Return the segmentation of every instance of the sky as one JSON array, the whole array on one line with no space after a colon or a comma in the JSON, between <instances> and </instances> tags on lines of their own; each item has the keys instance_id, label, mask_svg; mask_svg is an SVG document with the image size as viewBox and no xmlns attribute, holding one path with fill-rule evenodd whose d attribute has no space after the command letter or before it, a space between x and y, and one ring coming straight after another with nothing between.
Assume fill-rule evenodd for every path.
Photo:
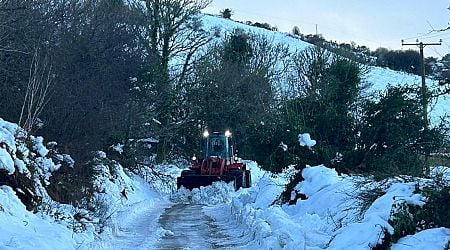
<instances>
[{"instance_id":1,"label":"sky","mask_svg":"<svg viewBox=\"0 0 450 250\"><path fill-rule=\"evenodd\" d=\"M290 32L294 26L298 26L302 34L316 34L316 30L328 40L349 43L353 41L360 45L364 45L374 50L379 47L383 47L391 49L419 49L415 46L402 46L402 39L407 43L415 43L416 39L425 43L437 43L442 38L442 46L427 46L424 52L426 56L441 57L450 52L450 30L442 32L432 32L449 26L450 18L450 0L277 0L215 0L203 11L207 13L216 14L227 7L233 11L232 19L241 21L266 22L276 27L281 31Z\"/></svg>"}]
</instances>

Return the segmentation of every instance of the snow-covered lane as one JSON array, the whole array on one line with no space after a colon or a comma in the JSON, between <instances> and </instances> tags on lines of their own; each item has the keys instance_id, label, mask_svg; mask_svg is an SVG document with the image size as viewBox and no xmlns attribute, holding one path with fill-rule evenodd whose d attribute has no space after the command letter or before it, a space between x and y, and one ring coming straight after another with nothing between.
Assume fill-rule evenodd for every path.
<instances>
[{"instance_id":1,"label":"snow-covered lane","mask_svg":"<svg viewBox=\"0 0 450 250\"><path fill-rule=\"evenodd\" d=\"M158 241L166 232L159 227L158 226L158 218L165 208L169 207L172 204L168 202L161 199L162 200L145 200L131 205L113 215L109 224L101 235L101 239L88 245L84 245L80 248L83 249L154 249L154 246Z\"/></svg>"},{"instance_id":2,"label":"snow-covered lane","mask_svg":"<svg viewBox=\"0 0 450 250\"><path fill-rule=\"evenodd\" d=\"M148 202L145 201L134 205L132 211L123 211L118 215L122 218L121 225L116 226L113 232L114 236L113 247L117 249L149 249L158 237L158 232L155 232L156 218L157 218L156 214L160 208L160 207L149 206Z\"/></svg>"},{"instance_id":3,"label":"snow-covered lane","mask_svg":"<svg viewBox=\"0 0 450 250\"><path fill-rule=\"evenodd\" d=\"M159 219L159 223L166 233L159 241L155 249L219 249L223 248L228 249L234 249L238 247L243 243L239 241L239 238L229 236L223 226L219 225L210 217L203 212L203 206L196 204L176 204L171 207L166 209Z\"/></svg>"}]
</instances>

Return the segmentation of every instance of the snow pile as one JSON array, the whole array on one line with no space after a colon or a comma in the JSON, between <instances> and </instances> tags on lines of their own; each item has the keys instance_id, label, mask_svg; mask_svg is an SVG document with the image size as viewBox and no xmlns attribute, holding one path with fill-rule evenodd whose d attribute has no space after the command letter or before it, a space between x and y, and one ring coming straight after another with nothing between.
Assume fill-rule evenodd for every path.
<instances>
[{"instance_id":1,"label":"snow pile","mask_svg":"<svg viewBox=\"0 0 450 250\"><path fill-rule=\"evenodd\" d=\"M391 250L399 250L422 249L445 249L444 246L449 246L447 245L450 240L450 229L446 228L435 228L426 230L418 232L414 235L410 235L400 239L397 243L392 246Z\"/></svg>"},{"instance_id":2,"label":"snow pile","mask_svg":"<svg viewBox=\"0 0 450 250\"><path fill-rule=\"evenodd\" d=\"M246 237L245 243L243 243L242 248L255 247L266 249L278 249L284 247L295 249L298 244L305 245L304 241L293 240L296 238L292 233L300 229L298 225L287 219L289 217L283 209L279 206L272 206L273 202L283 190L283 187L295 173L292 168L279 175L274 175L264 171L258 167L256 163L247 162L247 167L252 173L253 188L242 189L233 194L231 203L222 205L218 208L205 208L204 211L210 216L215 218L221 224L231 218L234 223L238 224L242 231L236 232ZM219 213L214 209L220 209Z\"/></svg>"},{"instance_id":3,"label":"snow pile","mask_svg":"<svg viewBox=\"0 0 450 250\"><path fill-rule=\"evenodd\" d=\"M12 123L7 122L0 118L0 169L6 170L9 174L13 174L15 170L14 163L12 156L16 153L17 149L15 143L15 134L18 129L18 126Z\"/></svg>"},{"instance_id":4,"label":"snow pile","mask_svg":"<svg viewBox=\"0 0 450 250\"><path fill-rule=\"evenodd\" d=\"M140 203L146 200L160 199L160 194L148 183L140 177L124 169L118 162L108 159L104 152L98 151L93 159L89 164L92 168L94 175L92 178L92 190L90 191L93 195L85 198L81 205L94 213L87 215L88 220L94 220L98 232L106 229L103 227L111 227L109 224L120 210L121 211L134 204Z\"/></svg>"},{"instance_id":5,"label":"snow pile","mask_svg":"<svg viewBox=\"0 0 450 250\"><path fill-rule=\"evenodd\" d=\"M9 186L0 186L0 225L4 225L0 229L0 249L75 249L77 243L73 236L73 231L68 228L66 224L56 222L51 218L42 214L34 214L26 210L25 206L21 202L17 197L14 191Z\"/></svg>"},{"instance_id":6,"label":"snow pile","mask_svg":"<svg viewBox=\"0 0 450 250\"><path fill-rule=\"evenodd\" d=\"M98 239L94 242L87 242L80 247L83 249L115 249L120 246L121 249L150 248L155 243L162 233L155 229L158 227L157 221L160 215L168 203L159 193L155 191L151 185L139 176L132 174L127 175L119 164L116 163L112 174L108 166L101 164L102 168L109 173L104 175L104 177L95 182L101 192L95 195L95 199L92 204L96 201L106 208L101 216L103 225L101 234L98 235ZM138 231L146 237L138 237L138 235L129 235L130 232ZM107 177L115 176L112 180Z\"/></svg>"},{"instance_id":7,"label":"snow pile","mask_svg":"<svg viewBox=\"0 0 450 250\"><path fill-rule=\"evenodd\" d=\"M355 184L363 177L338 175L336 171L323 166L307 167L302 172L304 180L295 187L294 191L305 195L306 199L297 201L295 205L278 205L274 202L283 190L283 185L287 183L287 176L269 174L257 168L255 164L250 164L250 168L257 176L253 177L254 181L254 186L248 189L242 189L235 193L231 193L232 202L204 208L205 213L214 218L218 226L228 223L234 224L233 228L238 228L237 232L230 232L237 237L245 237L240 248L287 249L370 249L381 243L386 231L392 233L393 229L388 221L396 204L403 203L414 204L420 206L424 204L424 196L415 193L415 183L402 183L397 180L392 180L386 187L385 193L379 197L361 215L359 193L366 188ZM428 233L441 236L436 240L428 240L434 242L432 246L444 246L448 237L448 229L434 229ZM411 242L413 238L405 238L404 242ZM378 183L368 183L373 186Z\"/></svg>"},{"instance_id":8,"label":"snow pile","mask_svg":"<svg viewBox=\"0 0 450 250\"><path fill-rule=\"evenodd\" d=\"M94 195L85 199L83 206L86 206L90 210L95 211L94 218L90 218L95 221L98 226L101 227L105 224L107 219L117 210L121 203L128 199L128 193L133 190L132 181L124 172L123 168L117 162L109 160L104 152L98 151L95 157L91 163L94 174L92 182L92 186L93 190L89 191Z\"/></svg>"},{"instance_id":9,"label":"snow pile","mask_svg":"<svg viewBox=\"0 0 450 250\"><path fill-rule=\"evenodd\" d=\"M337 172L333 169L328 168L324 166L318 166L313 168L309 167L302 170L302 175L305 181L299 183L294 189L294 190L306 195L308 197L310 197L319 191L329 186L337 183L341 178L339 177Z\"/></svg>"},{"instance_id":10,"label":"snow pile","mask_svg":"<svg viewBox=\"0 0 450 250\"><path fill-rule=\"evenodd\" d=\"M305 133L303 134L299 134L298 137L300 146L306 146L310 149L314 146L316 145L316 140L312 140L309 133Z\"/></svg>"},{"instance_id":11,"label":"snow pile","mask_svg":"<svg viewBox=\"0 0 450 250\"><path fill-rule=\"evenodd\" d=\"M216 182L209 186L197 188L190 190L182 188L171 194L171 201L176 203L195 204L199 204L211 206L221 204L230 203L233 197L238 193L245 193L247 189L242 189L236 193L234 189L233 183ZM260 201L266 201L271 199L272 197L271 193L276 189L275 193L277 193L280 188L289 181L290 177L294 175L297 171L292 167L288 168L281 174L277 175L277 177L261 169L255 162L249 161L243 161L251 172L252 186L256 185L261 188L259 195L262 197L265 196L271 196L267 199L261 198Z\"/></svg>"},{"instance_id":12,"label":"snow pile","mask_svg":"<svg viewBox=\"0 0 450 250\"><path fill-rule=\"evenodd\" d=\"M422 195L414 194L415 187L415 183L394 183L387 191L387 193L376 199L364 214L363 220L348 225L340 229L334 233L330 246L331 248L344 249L351 247L361 248L374 247L379 244L381 244L384 237L384 229L393 234L394 228L388 223L394 204L401 202L405 202L411 204L423 205L424 204ZM358 232L359 237L352 237Z\"/></svg>"},{"instance_id":13,"label":"snow pile","mask_svg":"<svg viewBox=\"0 0 450 250\"><path fill-rule=\"evenodd\" d=\"M211 185L206 187L195 188L191 191L183 187L171 195L171 201L177 203L193 204L212 205L227 203L231 202L232 193L234 192L234 188L232 183L216 182Z\"/></svg>"}]
</instances>

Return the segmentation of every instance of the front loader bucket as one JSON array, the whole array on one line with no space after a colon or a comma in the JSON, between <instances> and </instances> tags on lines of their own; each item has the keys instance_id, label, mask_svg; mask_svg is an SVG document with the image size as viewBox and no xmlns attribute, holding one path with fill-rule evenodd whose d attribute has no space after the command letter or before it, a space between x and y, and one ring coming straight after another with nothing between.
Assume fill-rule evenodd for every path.
<instances>
[{"instance_id":1,"label":"front loader bucket","mask_svg":"<svg viewBox=\"0 0 450 250\"><path fill-rule=\"evenodd\" d=\"M190 190L201 187L202 186L208 186L212 184L213 182L222 181L228 182L232 181L226 176L221 176L201 175L189 175L187 176L182 176L177 178L177 187L178 189L182 187L182 186Z\"/></svg>"}]
</instances>

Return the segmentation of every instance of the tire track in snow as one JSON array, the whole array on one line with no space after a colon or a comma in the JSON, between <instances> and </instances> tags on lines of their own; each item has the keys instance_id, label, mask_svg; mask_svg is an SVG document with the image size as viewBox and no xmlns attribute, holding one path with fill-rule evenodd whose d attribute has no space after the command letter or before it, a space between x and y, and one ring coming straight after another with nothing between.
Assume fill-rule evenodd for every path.
<instances>
[{"instance_id":1,"label":"tire track in snow","mask_svg":"<svg viewBox=\"0 0 450 250\"><path fill-rule=\"evenodd\" d=\"M232 227L222 227L222 225L216 222L210 217L203 212L203 206L194 204L177 204L167 209L160 217L159 222L161 227L166 230L166 235L162 237L156 247L156 249L234 249L245 244L239 240L236 236L231 236L227 234L228 230L223 230L226 228L232 230Z\"/></svg>"},{"instance_id":2,"label":"tire track in snow","mask_svg":"<svg viewBox=\"0 0 450 250\"><path fill-rule=\"evenodd\" d=\"M108 227L108 231L103 233L103 239L87 246L84 246L80 249L119 249L123 250L127 249L154 249L154 246L163 233L158 227L158 219L161 212L165 207L170 206L170 204L161 200L156 201L146 200L141 202L130 205L128 208L119 212L115 215L112 223Z\"/></svg>"}]
</instances>

